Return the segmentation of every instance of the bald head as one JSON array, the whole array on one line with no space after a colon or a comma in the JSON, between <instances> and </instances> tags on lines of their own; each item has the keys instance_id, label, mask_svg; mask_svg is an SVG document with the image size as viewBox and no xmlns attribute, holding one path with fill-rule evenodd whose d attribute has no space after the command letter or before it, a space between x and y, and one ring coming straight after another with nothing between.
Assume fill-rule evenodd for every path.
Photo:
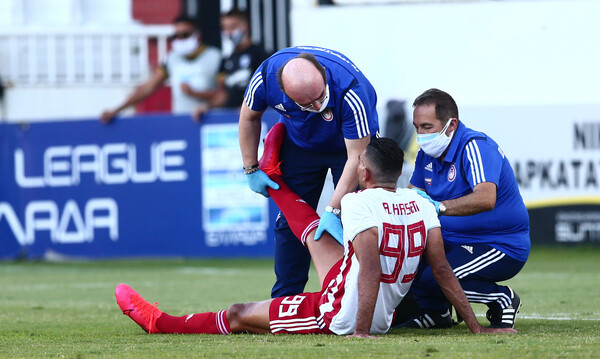
<instances>
[{"instance_id":1,"label":"bald head","mask_svg":"<svg viewBox=\"0 0 600 359\"><path fill-rule=\"evenodd\" d=\"M286 95L299 104L310 104L322 98L325 94L326 80L326 75L325 70L322 65L318 62L314 56L310 54L302 54L290 60L279 69L278 74L278 79L280 87Z\"/></svg>"}]
</instances>

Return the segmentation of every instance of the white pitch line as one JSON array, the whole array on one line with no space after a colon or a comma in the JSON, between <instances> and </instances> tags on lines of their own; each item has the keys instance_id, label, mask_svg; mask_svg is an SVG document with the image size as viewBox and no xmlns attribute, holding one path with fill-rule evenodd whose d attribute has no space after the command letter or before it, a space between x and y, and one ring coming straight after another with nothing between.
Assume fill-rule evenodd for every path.
<instances>
[{"instance_id":1,"label":"white pitch line","mask_svg":"<svg viewBox=\"0 0 600 359\"><path fill-rule=\"evenodd\" d=\"M548 317L537 314L529 315L520 315L518 314L516 318L517 320L519 319L523 319L546 320L550 320L563 321L572 320L593 321L600 321L600 318L579 317L557 316L550 316ZM480 317L485 318L486 316L482 314L477 314L476 317Z\"/></svg>"}]
</instances>

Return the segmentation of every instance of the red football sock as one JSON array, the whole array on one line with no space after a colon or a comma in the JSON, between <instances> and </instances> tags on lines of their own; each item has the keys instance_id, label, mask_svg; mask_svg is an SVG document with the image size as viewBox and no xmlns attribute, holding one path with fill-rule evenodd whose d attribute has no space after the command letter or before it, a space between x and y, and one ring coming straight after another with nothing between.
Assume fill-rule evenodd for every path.
<instances>
[{"instance_id":1,"label":"red football sock","mask_svg":"<svg viewBox=\"0 0 600 359\"><path fill-rule=\"evenodd\" d=\"M202 313L197 313L184 316L173 316L163 313L156 321L156 328L162 333L171 334L175 333L182 334L230 334L231 330L226 315L226 311L224 310L216 313L212 312Z\"/></svg>"},{"instance_id":2,"label":"red football sock","mask_svg":"<svg viewBox=\"0 0 600 359\"><path fill-rule=\"evenodd\" d=\"M287 186L280 176L276 175L269 175L272 180L280 185L280 190L274 190L268 187L268 192L275 202L286 218L290 228L296 237L300 239L303 244L305 244L306 238L310 232L318 227L320 217L318 215L315 210L311 207Z\"/></svg>"}]
</instances>

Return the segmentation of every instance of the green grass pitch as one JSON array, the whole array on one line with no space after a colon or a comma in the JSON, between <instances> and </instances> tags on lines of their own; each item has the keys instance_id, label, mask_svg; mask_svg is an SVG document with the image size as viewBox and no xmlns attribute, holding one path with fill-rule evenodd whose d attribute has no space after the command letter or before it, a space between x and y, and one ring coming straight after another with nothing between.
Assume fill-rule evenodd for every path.
<instances>
[{"instance_id":1,"label":"green grass pitch","mask_svg":"<svg viewBox=\"0 0 600 359\"><path fill-rule=\"evenodd\" d=\"M271 260L135 260L55 263L37 262L0 262L0 358L201 358L335 358L340 357L407 358L600 358L600 248L583 247L567 248L534 248L526 266L516 278L508 282L521 296L523 305L515 326L521 333L514 335L472 335L463 323L451 329L441 330L395 330L374 340L349 339L335 336L265 335L147 335L132 321L120 313L114 298L114 287L121 282L129 284L150 301L158 301L162 310L176 315L225 309L232 303L262 300L268 297L274 277ZM484 306L474 305L480 323L487 325ZM314 271L307 290L317 290Z\"/></svg>"}]
</instances>

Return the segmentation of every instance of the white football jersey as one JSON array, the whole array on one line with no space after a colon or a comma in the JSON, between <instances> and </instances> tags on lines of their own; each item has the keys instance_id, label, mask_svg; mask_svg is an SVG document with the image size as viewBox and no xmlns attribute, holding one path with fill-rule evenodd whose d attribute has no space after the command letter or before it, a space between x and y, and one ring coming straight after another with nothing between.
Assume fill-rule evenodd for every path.
<instances>
[{"instance_id":1,"label":"white football jersey","mask_svg":"<svg viewBox=\"0 0 600 359\"><path fill-rule=\"evenodd\" d=\"M374 188L348 194L343 197L341 203L345 250L344 257L338 275L329 283L324 283L327 287L321 298L319 309L320 314L319 321L328 323L331 331L340 335L353 333L355 329L359 295L358 290L358 277L360 266L352 244L358 234L373 227L378 228L380 260L382 272L381 278L372 278L381 282L370 331L374 334L380 334L388 331L392 321L394 311L408 291L416 274L426 242L427 231L440 225L434 206L411 189L399 189L394 193L381 188Z\"/></svg>"}]
</instances>

